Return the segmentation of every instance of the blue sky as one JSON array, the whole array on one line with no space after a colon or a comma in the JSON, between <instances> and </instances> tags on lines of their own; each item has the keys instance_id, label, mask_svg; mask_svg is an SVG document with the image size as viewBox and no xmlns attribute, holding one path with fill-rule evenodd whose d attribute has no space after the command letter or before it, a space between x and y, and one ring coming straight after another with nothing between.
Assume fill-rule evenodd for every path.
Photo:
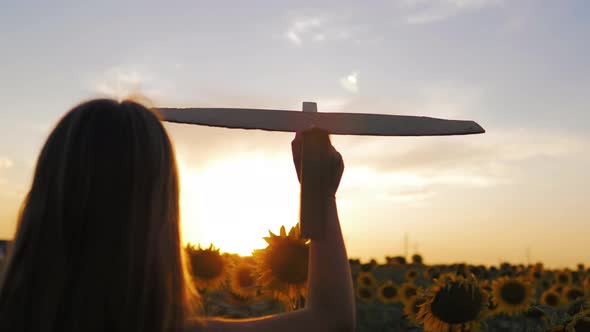
<instances>
[{"instance_id":1,"label":"blue sky","mask_svg":"<svg viewBox=\"0 0 590 332\"><path fill-rule=\"evenodd\" d=\"M423 115L478 120L488 131L485 135L472 137L383 139L339 137L334 140L348 164L340 195L343 223L351 256L368 258L400 253L403 233L409 232L412 244L429 260L495 263L501 259L521 261L528 246L534 258L556 265L590 262L590 256L581 251L588 235L582 228L590 219L586 196L590 197L590 158L587 153L590 143L588 97L590 90L590 45L588 41L590 5L587 1L509 0L281 1L141 1L103 1L90 5L72 1L37 2L4 0L0 5L0 99L2 103L0 133L0 236L11 236L18 205L29 183L36 156L49 130L64 112L83 99L100 96L118 97L139 91L159 106L219 106L298 109L304 100L317 101L320 111L339 111ZM289 135L230 131L169 125L186 177L197 180L235 163L249 167L275 167L272 179L260 179L263 188L257 200L264 201L274 191L284 192L286 201L296 196L296 182L282 179L291 175L288 152ZM296 220L296 202L285 203L284 211L266 215L269 224L249 229L251 236ZM202 224L185 228L187 240L232 246ZM242 195L244 215L258 211ZM192 196L201 198L204 193L193 189Z\"/></svg>"}]
</instances>

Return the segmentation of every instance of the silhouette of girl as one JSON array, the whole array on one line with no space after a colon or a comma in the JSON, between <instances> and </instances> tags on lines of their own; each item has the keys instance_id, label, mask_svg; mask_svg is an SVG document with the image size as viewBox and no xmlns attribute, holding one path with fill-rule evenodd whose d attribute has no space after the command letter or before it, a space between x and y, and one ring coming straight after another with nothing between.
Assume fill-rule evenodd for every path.
<instances>
[{"instance_id":1,"label":"silhouette of girl","mask_svg":"<svg viewBox=\"0 0 590 332\"><path fill-rule=\"evenodd\" d=\"M338 218L334 195L337 187L331 186L327 206L325 238L311 241L308 282L308 297L304 309L282 314L245 320L227 320L198 317L199 302L184 261L179 228L179 188L176 162L172 144L157 114L136 102L99 99L82 103L66 114L51 132L39 156L31 188L23 203L13 249L0 287L0 331L48 332L93 331L135 332L192 331L199 332L216 331L282 331L354 331L354 299L350 272ZM334 175L339 181L343 168L340 155L333 147L326 153ZM300 156L301 134L291 143L295 160Z\"/></svg>"}]
</instances>

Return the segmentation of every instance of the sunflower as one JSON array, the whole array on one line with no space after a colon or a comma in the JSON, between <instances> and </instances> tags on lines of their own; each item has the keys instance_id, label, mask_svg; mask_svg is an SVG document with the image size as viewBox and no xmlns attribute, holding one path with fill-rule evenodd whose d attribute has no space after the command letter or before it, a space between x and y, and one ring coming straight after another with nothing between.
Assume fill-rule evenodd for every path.
<instances>
[{"instance_id":1,"label":"sunflower","mask_svg":"<svg viewBox=\"0 0 590 332\"><path fill-rule=\"evenodd\" d=\"M562 297L565 303L571 303L579 299L583 298L585 294L583 289L577 286L567 286L563 288L562 293Z\"/></svg>"},{"instance_id":2,"label":"sunflower","mask_svg":"<svg viewBox=\"0 0 590 332\"><path fill-rule=\"evenodd\" d=\"M417 279L418 275L418 273L415 269L411 268L412 269L408 269L405 275L406 279L407 280L413 282Z\"/></svg>"},{"instance_id":3,"label":"sunflower","mask_svg":"<svg viewBox=\"0 0 590 332\"><path fill-rule=\"evenodd\" d=\"M441 274L439 269L435 267L427 267L429 268L425 269L423 273L425 278L429 280L436 279L438 279L439 278Z\"/></svg>"},{"instance_id":4,"label":"sunflower","mask_svg":"<svg viewBox=\"0 0 590 332\"><path fill-rule=\"evenodd\" d=\"M570 319L559 325L550 328L547 332L586 332L590 331L590 317L588 311L584 311L575 315Z\"/></svg>"},{"instance_id":5,"label":"sunflower","mask_svg":"<svg viewBox=\"0 0 590 332\"><path fill-rule=\"evenodd\" d=\"M365 287L358 287L355 292L356 292L356 295L361 301L366 302L371 302L374 298L374 290L373 288Z\"/></svg>"},{"instance_id":6,"label":"sunflower","mask_svg":"<svg viewBox=\"0 0 590 332\"><path fill-rule=\"evenodd\" d=\"M374 266L370 263L363 263L365 264L361 264L360 268L362 272L371 272L373 270Z\"/></svg>"},{"instance_id":7,"label":"sunflower","mask_svg":"<svg viewBox=\"0 0 590 332\"><path fill-rule=\"evenodd\" d=\"M419 254L414 254L412 257L412 263L416 265L423 265L423 257Z\"/></svg>"},{"instance_id":8,"label":"sunflower","mask_svg":"<svg viewBox=\"0 0 590 332\"><path fill-rule=\"evenodd\" d=\"M582 276L581 276L580 272L576 271L572 271L571 273L572 277L572 283L575 284L581 284L582 280Z\"/></svg>"},{"instance_id":9,"label":"sunflower","mask_svg":"<svg viewBox=\"0 0 590 332\"><path fill-rule=\"evenodd\" d=\"M479 283L480 287L484 290L489 294L491 295L492 293L492 289L491 282L488 280L484 280Z\"/></svg>"},{"instance_id":10,"label":"sunflower","mask_svg":"<svg viewBox=\"0 0 590 332\"><path fill-rule=\"evenodd\" d=\"M486 317L490 317L496 315L501 313L498 310L498 306L493 299L493 297L488 293L489 298L488 299L488 304L487 308Z\"/></svg>"},{"instance_id":11,"label":"sunflower","mask_svg":"<svg viewBox=\"0 0 590 332\"><path fill-rule=\"evenodd\" d=\"M402 266L407 264L407 261L405 257L401 256L397 256L393 257L390 257L387 262L387 263L391 265Z\"/></svg>"},{"instance_id":12,"label":"sunflower","mask_svg":"<svg viewBox=\"0 0 590 332\"><path fill-rule=\"evenodd\" d=\"M288 301L292 301L305 295L307 288L306 284L307 280L308 268L309 244L307 240L301 238L299 224L290 229L289 233L287 234L284 226L281 227L279 236L269 231L270 236L264 238L268 245L266 249L255 250L254 255L258 261L257 268L258 268L259 282L265 292L269 293L279 300Z\"/></svg>"},{"instance_id":13,"label":"sunflower","mask_svg":"<svg viewBox=\"0 0 590 332\"><path fill-rule=\"evenodd\" d=\"M515 275L514 271L510 270L501 270L500 273L500 277L511 277L515 276Z\"/></svg>"},{"instance_id":14,"label":"sunflower","mask_svg":"<svg viewBox=\"0 0 590 332\"><path fill-rule=\"evenodd\" d=\"M355 259L349 258L351 259L348 259L350 267L360 266L361 264L359 259Z\"/></svg>"},{"instance_id":15,"label":"sunflower","mask_svg":"<svg viewBox=\"0 0 590 332\"><path fill-rule=\"evenodd\" d=\"M254 265L247 263L240 263L232 269L230 277L230 281L231 291L237 295L244 298L248 298L253 296L257 294L256 275L256 270Z\"/></svg>"},{"instance_id":16,"label":"sunflower","mask_svg":"<svg viewBox=\"0 0 590 332\"><path fill-rule=\"evenodd\" d=\"M540 284L539 284L541 288L541 289L545 291L550 289L551 287L551 283L547 280L541 280Z\"/></svg>"},{"instance_id":17,"label":"sunflower","mask_svg":"<svg viewBox=\"0 0 590 332\"><path fill-rule=\"evenodd\" d=\"M553 308L557 308L560 306L561 302L561 297L559 293L552 289L550 289L542 293L540 300L541 304L543 304Z\"/></svg>"},{"instance_id":18,"label":"sunflower","mask_svg":"<svg viewBox=\"0 0 590 332\"><path fill-rule=\"evenodd\" d=\"M555 280L558 285L567 286L571 284L572 282L572 276L570 271L568 270L564 270L562 271L558 271L555 276Z\"/></svg>"},{"instance_id":19,"label":"sunflower","mask_svg":"<svg viewBox=\"0 0 590 332\"><path fill-rule=\"evenodd\" d=\"M493 281L492 286L492 294L494 302L498 305L498 311L509 315L513 315L525 312L527 311L533 299L534 289L531 283L526 279L519 277L513 278L503 277Z\"/></svg>"},{"instance_id":20,"label":"sunflower","mask_svg":"<svg viewBox=\"0 0 590 332\"><path fill-rule=\"evenodd\" d=\"M397 287L392 281L388 280L379 287L377 291L377 295L381 302L384 303L388 304L389 303L393 303L397 301L399 293L399 291Z\"/></svg>"},{"instance_id":21,"label":"sunflower","mask_svg":"<svg viewBox=\"0 0 590 332\"><path fill-rule=\"evenodd\" d=\"M425 302L421 307L417 316L417 321L425 325L423 330L433 332L460 331L475 331L479 330L480 320L484 317L487 310L488 300L488 295L478 285L473 279L454 275L450 275L435 282L428 290L425 296Z\"/></svg>"},{"instance_id":22,"label":"sunflower","mask_svg":"<svg viewBox=\"0 0 590 332\"><path fill-rule=\"evenodd\" d=\"M465 264L459 264L456 266L455 273L456 275L464 278L468 278L470 276L470 272Z\"/></svg>"},{"instance_id":23,"label":"sunflower","mask_svg":"<svg viewBox=\"0 0 590 332\"><path fill-rule=\"evenodd\" d=\"M543 278L544 274L543 270L541 270L537 268L532 268L529 272L529 276L530 280L535 281L539 281Z\"/></svg>"},{"instance_id":24,"label":"sunflower","mask_svg":"<svg viewBox=\"0 0 590 332\"><path fill-rule=\"evenodd\" d=\"M499 306L493 300L491 283L489 280L485 280L481 282L479 282L479 286L488 296L488 302L486 314L486 317L489 317L498 314L497 307Z\"/></svg>"},{"instance_id":25,"label":"sunflower","mask_svg":"<svg viewBox=\"0 0 590 332\"><path fill-rule=\"evenodd\" d=\"M410 282L406 282L400 287L399 292L401 302L405 304L406 303L413 299L417 295L419 290L417 286L414 284Z\"/></svg>"},{"instance_id":26,"label":"sunflower","mask_svg":"<svg viewBox=\"0 0 590 332\"><path fill-rule=\"evenodd\" d=\"M360 272L357 276L356 281L357 287L375 287L377 282L376 281L375 277L369 272Z\"/></svg>"},{"instance_id":27,"label":"sunflower","mask_svg":"<svg viewBox=\"0 0 590 332\"><path fill-rule=\"evenodd\" d=\"M469 273L475 277L477 279L481 279L485 271L485 268L482 269L481 267L477 266L470 266L469 268L468 266Z\"/></svg>"},{"instance_id":28,"label":"sunflower","mask_svg":"<svg viewBox=\"0 0 590 332\"><path fill-rule=\"evenodd\" d=\"M218 247L217 249L211 244L209 248L205 249L188 244L186 250L192 273L194 283L197 288L203 290L205 289L212 290L218 289L223 283L225 281L227 266L225 259L220 255Z\"/></svg>"},{"instance_id":29,"label":"sunflower","mask_svg":"<svg viewBox=\"0 0 590 332\"><path fill-rule=\"evenodd\" d=\"M416 296L406 303L404 305L404 313L407 319L411 322L415 323L416 324L420 324L417 320L417 316L419 312L421 307L425 302L425 298L420 296Z\"/></svg>"}]
</instances>

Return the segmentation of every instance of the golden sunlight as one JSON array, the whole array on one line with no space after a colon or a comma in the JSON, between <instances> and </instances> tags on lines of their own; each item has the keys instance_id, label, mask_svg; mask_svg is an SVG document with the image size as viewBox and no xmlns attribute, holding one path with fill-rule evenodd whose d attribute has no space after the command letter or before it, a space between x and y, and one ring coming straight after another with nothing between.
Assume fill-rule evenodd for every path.
<instances>
[{"instance_id":1,"label":"golden sunlight","mask_svg":"<svg viewBox=\"0 0 590 332\"><path fill-rule=\"evenodd\" d=\"M252 250L267 247L262 236L268 236L268 229L276 233L282 224L288 227L294 226L298 219L299 187L291 159L286 156L271 156L260 153L256 154L243 154L210 163L201 168L192 167L179 157L179 168L181 184L181 213L183 241L207 246L211 243L225 252L250 255Z\"/></svg>"}]
</instances>

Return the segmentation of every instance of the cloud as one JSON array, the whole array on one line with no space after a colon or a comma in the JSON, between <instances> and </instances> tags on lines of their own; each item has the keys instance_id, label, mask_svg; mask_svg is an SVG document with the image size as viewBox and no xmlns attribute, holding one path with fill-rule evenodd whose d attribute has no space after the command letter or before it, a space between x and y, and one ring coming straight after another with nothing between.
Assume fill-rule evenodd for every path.
<instances>
[{"instance_id":1,"label":"cloud","mask_svg":"<svg viewBox=\"0 0 590 332\"><path fill-rule=\"evenodd\" d=\"M347 165L351 165L347 170L342 182L340 193L343 199L352 200L363 197L372 196L378 200L382 200L402 202L416 202L423 201L437 194L438 190L445 186L462 187L473 188L471 187L485 188L494 184L488 176L475 173L469 173L462 170L438 170L434 172L425 172L418 170L400 169L384 170L365 165L360 165L349 157L345 157Z\"/></svg>"},{"instance_id":2,"label":"cloud","mask_svg":"<svg viewBox=\"0 0 590 332\"><path fill-rule=\"evenodd\" d=\"M523 170L529 168L531 163L539 165L577 156L590 146L589 139L561 132L534 130L495 130L488 128L488 134L472 136L401 138L386 138L347 136L333 136L331 140L344 157L346 169L341 188L341 199L352 200L368 197L381 200L410 203L417 203L429 200L441 192L447 192L447 188L488 188L511 184L521 178ZM221 160L230 160L236 156L253 155L290 160L290 143L293 137L292 133L273 133L261 131L234 130L185 125L171 125L171 133L180 158L193 168L202 169Z\"/></svg>"},{"instance_id":3,"label":"cloud","mask_svg":"<svg viewBox=\"0 0 590 332\"><path fill-rule=\"evenodd\" d=\"M589 144L588 140L569 133L530 129L516 130L500 130L482 122L488 131L485 135L466 136L405 138L386 138L347 136L333 136L334 145L343 153L347 167L342 193L349 197L358 197L362 192L378 200L405 201L419 202L431 199L448 187L461 188L486 188L514 183L530 163L540 158L555 161L573 157ZM275 133L253 130L233 130L174 124L167 124L170 128L179 156L192 167L203 168L210 164L223 159L230 159L234 156L261 153L269 157L290 158L290 145L293 135L289 133ZM417 88L401 102L387 100L380 103L371 103L356 96L317 99L319 111L390 113L418 115L459 118L474 118L473 110L481 109L487 98L479 88L455 82L435 82L422 88ZM213 99L224 99L229 106L245 106L293 109L298 107L278 106L294 103L281 104L280 100L258 100L239 96L234 99L222 95ZM351 73L349 82L356 82L358 88L358 73Z\"/></svg>"},{"instance_id":4,"label":"cloud","mask_svg":"<svg viewBox=\"0 0 590 332\"><path fill-rule=\"evenodd\" d=\"M501 4L504 0L398 0L399 7L405 12L404 19L407 24L425 24L439 22L469 11L472 11Z\"/></svg>"},{"instance_id":5,"label":"cloud","mask_svg":"<svg viewBox=\"0 0 590 332\"><path fill-rule=\"evenodd\" d=\"M316 17L304 17L295 20L290 26L287 30L285 34L286 38L294 44L298 46L302 45L304 37L311 35L312 37L322 35L316 31L321 27L321 22L320 18Z\"/></svg>"},{"instance_id":6,"label":"cloud","mask_svg":"<svg viewBox=\"0 0 590 332\"><path fill-rule=\"evenodd\" d=\"M103 79L98 81L95 86L96 91L103 94L121 97L140 91L143 83L147 80L146 76L140 73L135 69L124 68L120 67L116 67L108 70Z\"/></svg>"},{"instance_id":7,"label":"cloud","mask_svg":"<svg viewBox=\"0 0 590 332\"><path fill-rule=\"evenodd\" d=\"M417 188L413 188L393 189L377 195L378 200L390 201L402 203L410 203L419 202L424 200L435 194L433 190L423 187L419 187Z\"/></svg>"},{"instance_id":8,"label":"cloud","mask_svg":"<svg viewBox=\"0 0 590 332\"><path fill-rule=\"evenodd\" d=\"M121 65L106 69L105 71L97 75L90 80L90 88L92 92L97 93L103 96L120 100L129 97L144 97L152 101L161 100L173 89L170 83L160 77L156 77L151 71L143 66L135 65ZM182 69L180 64L174 65L176 69Z\"/></svg>"},{"instance_id":9,"label":"cloud","mask_svg":"<svg viewBox=\"0 0 590 332\"><path fill-rule=\"evenodd\" d=\"M432 82L416 84L409 83L398 89L381 90L381 98L376 98L368 95L350 94L339 97L338 111L354 113L362 112L367 113L424 116L443 118L479 118L478 110L485 110L488 105L488 96L485 95L485 91L477 86L459 82L447 81L449 82ZM344 88L344 84L348 84L347 75L339 80L340 87ZM357 72L356 81L356 87L360 92L360 76ZM321 112L325 107L318 102L318 108Z\"/></svg>"},{"instance_id":10,"label":"cloud","mask_svg":"<svg viewBox=\"0 0 590 332\"><path fill-rule=\"evenodd\" d=\"M346 41L352 38L355 33L360 33L365 29L357 24L350 22L350 20L344 17L340 17L332 15L308 16L302 15L292 20L284 33L284 37L295 46L301 46L307 43L321 43L329 41Z\"/></svg>"},{"instance_id":11,"label":"cloud","mask_svg":"<svg viewBox=\"0 0 590 332\"><path fill-rule=\"evenodd\" d=\"M348 165L353 166L345 180L348 195L358 195L363 192L367 193L377 193L378 199L405 200L423 200L434 195L441 186L477 187L481 188L512 183L522 169L523 163L540 159L555 159L575 156L586 149L590 144L587 138L561 133L526 130L515 130L511 131L491 132L484 135L458 137L394 138L360 138L354 139L350 137L335 138L335 144L343 154ZM396 192L391 192L391 188L396 188Z\"/></svg>"},{"instance_id":12,"label":"cloud","mask_svg":"<svg viewBox=\"0 0 590 332\"><path fill-rule=\"evenodd\" d=\"M483 135L471 136L408 138L398 138L398 140L410 140L409 144L400 141L392 142L392 138L374 138L369 141L353 143L349 152L354 156L356 162L367 164L382 171L393 170L437 171L442 170L463 169L467 167L481 168L492 164L524 161L539 157L553 158L568 155L572 155L582 150L587 140L580 137L556 133L547 134L541 131L523 130L490 132Z\"/></svg>"},{"instance_id":13,"label":"cloud","mask_svg":"<svg viewBox=\"0 0 590 332\"><path fill-rule=\"evenodd\" d=\"M6 169L11 168L14 164L14 163L11 159L5 158L0 158L0 169Z\"/></svg>"},{"instance_id":14,"label":"cloud","mask_svg":"<svg viewBox=\"0 0 590 332\"><path fill-rule=\"evenodd\" d=\"M312 40L316 42L320 42L325 40L326 38L325 34L321 33L318 33L314 35L313 36Z\"/></svg>"},{"instance_id":15,"label":"cloud","mask_svg":"<svg viewBox=\"0 0 590 332\"><path fill-rule=\"evenodd\" d=\"M315 100L318 107L318 111L323 112L343 112L344 110L350 102L350 99L346 98L338 98L340 97L332 98L323 98L321 97Z\"/></svg>"},{"instance_id":16,"label":"cloud","mask_svg":"<svg viewBox=\"0 0 590 332\"><path fill-rule=\"evenodd\" d=\"M349 91L349 92L356 93L358 92L358 72L354 72L340 79L340 85L345 89Z\"/></svg>"},{"instance_id":17,"label":"cloud","mask_svg":"<svg viewBox=\"0 0 590 332\"><path fill-rule=\"evenodd\" d=\"M394 105L390 107L396 108L396 114L405 115L415 115L448 118L455 118L473 115L474 110L481 109L484 105L484 96L482 92L478 87L457 82L433 82L425 85L417 87L400 101L393 101Z\"/></svg>"},{"instance_id":18,"label":"cloud","mask_svg":"<svg viewBox=\"0 0 590 332\"><path fill-rule=\"evenodd\" d=\"M302 44L302 41L297 32L290 30L286 32L286 36L288 40L289 40L294 44L298 46Z\"/></svg>"}]
</instances>

